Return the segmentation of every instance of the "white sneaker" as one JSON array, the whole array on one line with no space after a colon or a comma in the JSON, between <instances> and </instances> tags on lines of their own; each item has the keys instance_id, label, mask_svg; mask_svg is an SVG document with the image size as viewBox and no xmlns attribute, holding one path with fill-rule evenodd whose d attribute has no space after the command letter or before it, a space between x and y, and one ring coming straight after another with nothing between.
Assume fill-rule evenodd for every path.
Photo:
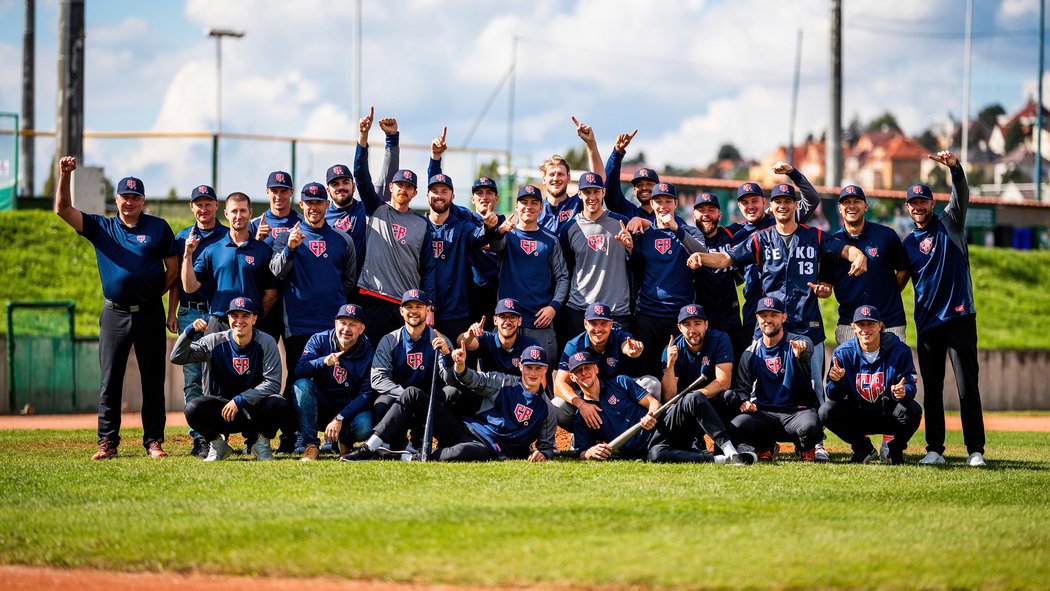
<instances>
[{"instance_id":1,"label":"white sneaker","mask_svg":"<svg viewBox=\"0 0 1050 591\"><path fill-rule=\"evenodd\" d=\"M271 450L270 439L260 436L250 450L253 457L260 461L270 461L274 459L273 451Z\"/></svg>"},{"instance_id":2,"label":"white sneaker","mask_svg":"<svg viewBox=\"0 0 1050 591\"><path fill-rule=\"evenodd\" d=\"M945 460L943 456L936 452L930 451L922 458L918 462L919 465L941 465L945 464Z\"/></svg>"},{"instance_id":3,"label":"white sneaker","mask_svg":"<svg viewBox=\"0 0 1050 591\"><path fill-rule=\"evenodd\" d=\"M220 461L226 458L233 453L233 451L224 438L221 436L209 443L209 452L207 456L204 460L208 462Z\"/></svg>"},{"instance_id":4,"label":"white sneaker","mask_svg":"<svg viewBox=\"0 0 1050 591\"><path fill-rule=\"evenodd\" d=\"M967 465L973 467L985 467L986 465L982 452L975 452L970 454L967 461Z\"/></svg>"},{"instance_id":5,"label":"white sneaker","mask_svg":"<svg viewBox=\"0 0 1050 591\"><path fill-rule=\"evenodd\" d=\"M885 463L889 461L889 454L890 452L888 444L890 440L884 439L880 448L879 453L879 460Z\"/></svg>"},{"instance_id":6,"label":"white sneaker","mask_svg":"<svg viewBox=\"0 0 1050 591\"><path fill-rule=\"evenodd\" d=\"M815 461L820 462L830 462L830 457L828 453L825 449L823 443L817 443L814 449L814 457Z\"/></svg>"}]
</instances>

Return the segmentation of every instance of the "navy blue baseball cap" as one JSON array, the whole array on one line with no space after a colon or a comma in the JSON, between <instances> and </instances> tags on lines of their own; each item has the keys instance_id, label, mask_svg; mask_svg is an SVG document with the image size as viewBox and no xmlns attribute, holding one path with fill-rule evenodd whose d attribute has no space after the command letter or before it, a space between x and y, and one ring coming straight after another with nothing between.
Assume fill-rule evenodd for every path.
<instances>
[{"instance_id":1,"label":"navy blue baseball cap","mask_svg":"<svg viewBox=\"0 0 1050 591\"><path fill-rule=\"evenodd\" d=\"M771 193L770 198L771 200L779 197L789 197L794 200L798 201L798 196L793 185L786 183L781 183L774 186Z\"/></svg>"},{"instance_id":2,"label":"navy blue baseball cap","mask_svg":"<svg viewBox=\"0 0 1050 591\"><path fill-rule=\"evenodd\" d=\"M852 322L855 323L862 321L869 321L878 323L881 322L881 315L876 307L867 305L863 305L858 307L855 311Z\"/></svg>"},{"instance_id":3,"label":"navy blue baseball cap","mask_svg":"<svg viewBox=\"0 0 1050 591\"><path fill-rule=\"evenodd\" d=\"M764 197L764 193L761 187L756 183L750 181L739 186L737 193L737 197L738 201L743 198L750 195L756 195Z\"/></svg>"},{"instance_id":4,"label":"navy blue baseball cap","mask_svg":"<svg viewBox=\"0 0 1050 591\"><path fill-rule=\"evenodd\" d=\"M610 307L602 302L596 302L588 306L585 313L585 320L589 321L598 320L613 320Z\"/></svg>"},{"instance_id":5,"label":"navy blue baseball cap","mask_svg":"<svg viewBox=\"0 0 1050 591\"><path fill-rule=\"evenodd\" d=\"M330 183L334 180L342 178L348 178L353 181L353 177L351 173L350 168L342 164L337 164L328 168L326 175L326 184Z\"/></svg>"},{"instance_id":6,"label":"navy blue baseball cap","mask_svg":"<svg viewBox=\"0 0 1050 591\"><path fill-rule=\"evenodd\" d=\"M933 195L932 191L928 185L923 184L915 184L910 187L907 192L906 202L915 199L933 199Z\"/></svg>"},{"instance_id":7,"label":"navy blue baseball cap","mask_svg":"<svg viewBox=\"0 0 1050 591\"><path fill-rule=\"evenodd\" d=\"M517 195L517 200L528 197L542 200L542 194L539 188L533 185L525 185L520 188Z\"/></svg>"},{"instance_id":8,"label":"navy blue baseball cap","mask_svg":"<svg viewBox=\"0 0 1050 591\"><path fill-rule=\"evenodd\" d=\"M698 208L702 205L708 204L720 209L720 202L717 196L709 192L704 192L697 196L694 206L694 210Z\"/></svg>"},{"instance_id":9,"label":"navy blue baseball cap","mask_svg":"<svg viewBox=\"0 0 1050 591\"><path fill-rule=\"evenodd\" d=\"M580 351L571 355L568 360L568 370L572 371L583 365L592 364L597 364L598 361L596 356L589 351Z\"/></svg>"},{"instance_id":10,"label":"navy blue baseball cap","mask_svg":"<svg viewBox=\"0 0 1050 591\"><path fill-rule=\"evenodd\" d=\"M689 304L682 307L678 316L678 323L681 323L685 320L691 318L699 318L704 320L708 320L706 314L702 306L695 304Z\"/></svg>"},{"instance_id":11,"label":"navy blue baseball cap","mask_svg":"<svg viewBox=\"0 0 1050 591\"><path fill-rule=\"evenodd\" d=\"M844 199L854 197L866 201L866 197L863 190L860 186L851 184L843 187L840 191L838 201L842 202Z\"/></svg>"},{"instance_id":12,"label":"navy blue baseball cap","mask_svg":"<svg viewBox=\"0 0 1050 591\"><path fill-rule=\"evenodd\" d=\"M498 193L498 188L496 182L492 179L488 177L478 177L473 183L472 186L472 192L482 188L488 188Z\"/></svg>"},{"instance_id":13,"label":"navy blue baseball cap","mask_svg":"<svg viewBox=\"0 0 1050 591\"><path fill-rule=\"evenodd\" d=\"M202 197L217 201L217 197L213 188L207 185L199 185L192 190L190 199L191 203L197 199Z\"/></svg>"},{"instance_id":14,"label":"navy blue baseball cap","mask_svg":"<svg viewBox=\"0 0 1050 591\"><path fill-rule=\"evenodd\" d=\"M414 187L417 187L417 177L412 171L403 169L396 172L392 179L391 183L402 182L407 183Z\"/></svg>"},{"instance_id":15,"label":"navy blue baseball cap","mask_svg":"<svg viewBox=\"0 0 1050 591\"><path fill-rule=\"evenodd\" d=\"M310 182L303 186L300 196L300 201L328 201L328 195L324 186L316 182Z\"/></svg>"},{"instance_id":16,"label":"navy blue baseball cap","mask_svg":"<svg viewBox=\"0 0 1050 591\"><path fill-rule=\"evenodd\" d=\"M346 318L354 319L362 323L365 323L365 319L362 308L355 304L345 304L339 308L335 316L335 319Z\"/></svg>"},{"instance_id":17,"label":"navy blue baseball cap","mask_svg":"<svg viewBox=\"0 0 1050 591\"><path fill-rule=\"evenodd\" d=\"M144 186L141 180L135 177L125 177L120 180L118 184L115 192L119 195L131 194L140 196L144 196Z\"/></svg>"},{"instance_id":18,"label":"navy blue baseball cap","mask_svg":"<svg viewBox=\"0 0 1050 591\"><path fill-rule=\"evenodd\" d=\"M537 345L533 345L524 349L520 357L519 362L519 366L530 365L538 365L547 366L549 365L546 353L543 347Z\"/></svg>"},{"instance_id":19,"label":"navy blue baseball cap","mask_svg":"<svg viewBox=\"0 0 1050 591\"><path fill-rule=\"evenodd\" d=\"M581 191L588 188L596 188L603 189L605 188L604 181L599 174L592 172L585 172L580 175L579 183L578 184Z\"/></svg>"},{"instance_id":20,"label":"navy blue baseball cap","mask_svg":"<svg viewBox=\"0 0 1050 591\"><path fill-rule=\"evenodd\" d=\"M274 171L269 174L267 182L267 188L283 188L294 189L292 182L292 178L289 173L282 171Z\"/></svg>"},{"instance_id":21,"label":"navy blue baseball cap","mask_svg":"<svg viewBox=\"0 0 1050 591\"><path fill-rule=\"evenodd\" d=\"M669 196L677 199L677 189L673 184L660 182L653 186L651 198L655 198L659 196Z\"/></svg>"},{"instance_id":22,"label":"navy blue baseball cap","mask_svg":"<svg viewBox=\"0 0 1050 591\"><path fill-rule=\"evenodd\" d=\"M442 173L438 173L430 177L428 184L428 188L438 184L442 184L448 186L450 190L454 190L452 179L448 176Z\"/></svg>"},{"instance_id":23,"label":"navy blue baseball cap","mask_svg":"<svg viewBox=\"0 0 1050 591\"><path fill-rule=\"evenodd\" d=\"M654 170L647 168L641 168L635 172L635 174L631 182L633 185L639 181L648 180L658 184L660 181L659 177Z\"/></svg>"},{"instance_id":24,"label":"navy blue baseball cap","mask_svg":"<svg viewBox=\"0 0 1050 591\"><path fill-rule=\"evenodd\" d=\"M401 305L411 302L420 302L427 306L431 306L431 302L427 293L421 290L412 289L405 292L404 293L401 299Z\"/></svg>"},{"instance_id":25,"label":"navy blue baseball cap","mask_svg":"<svg viewBox=\"0 0 1050 591\"><path fill-rule=\"evenodd\" d=\"M235 297L230 300L228 307L227 314L236 311L249 312L247 313L256 314L254 302L250 299L245 297Z\"/></svg>"},{"instance_id":26,"label":"navy blue baseball cap","mask_svg":"<svg viewBox=\"0 0 1050 591\"><path fill-rule=\"evenodd\" d=\"M516 299L509 298L505 298L498 301L493 315L498 316L502 314L513 314L519 316L523 316L519 310L519 304Z\"/></svg>"},{"instance_id":27,"label":"navy blue baseball cap","mask_svg":"<svg viewBox=\"0 0 1050 591\"><path fill-rule=\"evenodd\" d=\"M767 296L760 299L756 310L758 313L766 311L771 311L781 313L785 313L785 308L783 303L780 299L773 297Z\"/></svg>"}]
</instances>

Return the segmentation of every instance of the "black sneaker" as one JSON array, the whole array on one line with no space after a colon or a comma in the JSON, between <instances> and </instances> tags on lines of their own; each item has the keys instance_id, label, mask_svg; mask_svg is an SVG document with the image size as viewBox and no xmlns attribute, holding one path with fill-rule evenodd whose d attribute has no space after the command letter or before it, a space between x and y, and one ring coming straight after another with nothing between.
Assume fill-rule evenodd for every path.
<instances>
[{"instance_id":1,"label":"black sneaker","mask_svg":"<svg viewBox=\"0 0 1050 591\"><path fill-rule=\"evenodd\" d=\"M856 464L866 464L870 463L878 458L879 453L870 443L867 447L854 451L849 462Z\"/></svg>"},{"instance_id":2,"label":"black sneaker","mask_svg":"<svg viewBox=\"0 0 1050 591\"><path fill-rule=\"evenodd\" d=\"M207 457L210 451L210 444L201 437L195 437L193 443L193 447L190 453L191 456L201 459L203 459Z\"/></svg>"},{"instance_id":3,"label":"black sneaker","mask_svg":"<svg viewBox=\"0 0 1050 591\"><path fill-rule=\"evenodd\" d=\"M887 460L890 465L903 465L905 462L903 451L894 451L890 450L887 456Z\"/></svg>"},{"instance_id":4,"label":"black sneaker","mask_svg":"<svg viewBox=\"0 0 1050 591\"><path fill-rule=\"evenodd\" d=\"M352 462L361 461L368 461L382 459L377 452L369 449L365 446L361 446L340 457L340 461Z\"/></svg>"},{"instance_id":5,"label":"black sneaker","mask_svg":"<svg viewBox=\"0 0 1050 591\"><path fill-rule=\"evenodd\" d=\"M275 451L276 454L291 455L295 453L296 444L296 440L294 435L286 437L282 435L280 441L278 448Z\"/></svg>"}]
</instances>

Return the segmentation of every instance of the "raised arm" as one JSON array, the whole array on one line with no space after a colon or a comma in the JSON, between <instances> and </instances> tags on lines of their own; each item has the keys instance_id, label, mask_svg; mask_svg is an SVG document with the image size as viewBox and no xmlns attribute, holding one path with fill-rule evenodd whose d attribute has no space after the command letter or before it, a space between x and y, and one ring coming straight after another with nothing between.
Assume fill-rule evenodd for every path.
<instances>
[{"instance_id":1,"label":"raised arm","mask_svg":"<svg viewBox=\"0 0 1050 591\"><path fill-rule=\"evenodd\" d=\"M358 143L355 154L354 165L354 175L357 180L358 190L367 215L372 215L384 202L373 183L369 169L368 160L368 134L371 127L374 115L374 107L370 107L369 115L359 120L359 132Z\"/></svg>"},{"instance_id":2,"label":"raised arm","mask_svg":"<svg viewBox=\"0 0 1050 591\"><path fill-rule=\"evenodd\" d=\"M58 161L59 174L54 201L54 212L78 233L83 231L83 213L72 205L70 186L72 172L77 168L76 158L72 156L65 156Z\"/></svg>"},{"instance_id":3,"label":"raised arm","mask_svg":"<svg viewBox=\"0 0 1050 591\"><path fill-rule=\"evenodd\" d=\"M958 229L963 228L968 207L969 199L969 191L964 170L957 157L950 151L942 151L934 155L929 155L930 159L948 167L952 178L952 188L950 200L944 210L945 217L955 224Z\"/></svg>"},{"instance_id":4,"label":"raised arm","mask_svg":"<svg viewBox=\"0 0 1050 591\"><path fill-rule=\"evenodd\" d=\"M382 177L375 182L374 188L383 202L390 202L390 181L399 168L399 135L397 122L395 118L384 118L379 121L380 128L385 134L385 147L382 171Z\"/></svg>"}]
</instances>

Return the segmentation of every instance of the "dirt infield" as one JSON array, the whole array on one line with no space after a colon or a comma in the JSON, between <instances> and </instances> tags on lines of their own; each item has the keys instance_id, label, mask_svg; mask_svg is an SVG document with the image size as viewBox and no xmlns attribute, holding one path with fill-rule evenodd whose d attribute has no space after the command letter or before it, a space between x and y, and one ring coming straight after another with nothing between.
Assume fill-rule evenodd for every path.
<instances>
[{"instance_id":1,"label":"dirt infield","mask_svg":"<svg viewBox=\"0 0 1050 591\"><path fill-rule=\"evenodd\" d=\"M71 414L67 415L32 415L28 416L12 415L0 415L0 429L93 429L97 427L97 416L92 414ZM1050 432L1050 415L1034 416L989 414L985 416L985 428L990 431L1009 431ZM124 413L122 417L122 427L131 428L141 427L141 419L139 413ZM167 413L167 427L183 427L187 426L183 413ZM947 415L946 426L948 430L961 430L961 422L958 415Z\"/></svg>"},{"instance_id":2,"label":"dirt infield","mask_svg":"<svg viewBox=\"0 0 1050 591\"><path fill-rule=\"evenodd\" d=\"M477 587L456 587L445 585L431 585L345 580L330 578L310 578L256 577L166 573L135 573L115 572L81 569L65 569L46 567L0 566L0 578L3 582L2 587L9 591L46 591L75 588L79 591L138 591L144 589L155 591L198 591L214 589L225 591L257 591L262 588L271 591L301 591L306 588L312 591L469 591L473 590L500 591L511 588Z\"/></svg>"}]
</instances>

